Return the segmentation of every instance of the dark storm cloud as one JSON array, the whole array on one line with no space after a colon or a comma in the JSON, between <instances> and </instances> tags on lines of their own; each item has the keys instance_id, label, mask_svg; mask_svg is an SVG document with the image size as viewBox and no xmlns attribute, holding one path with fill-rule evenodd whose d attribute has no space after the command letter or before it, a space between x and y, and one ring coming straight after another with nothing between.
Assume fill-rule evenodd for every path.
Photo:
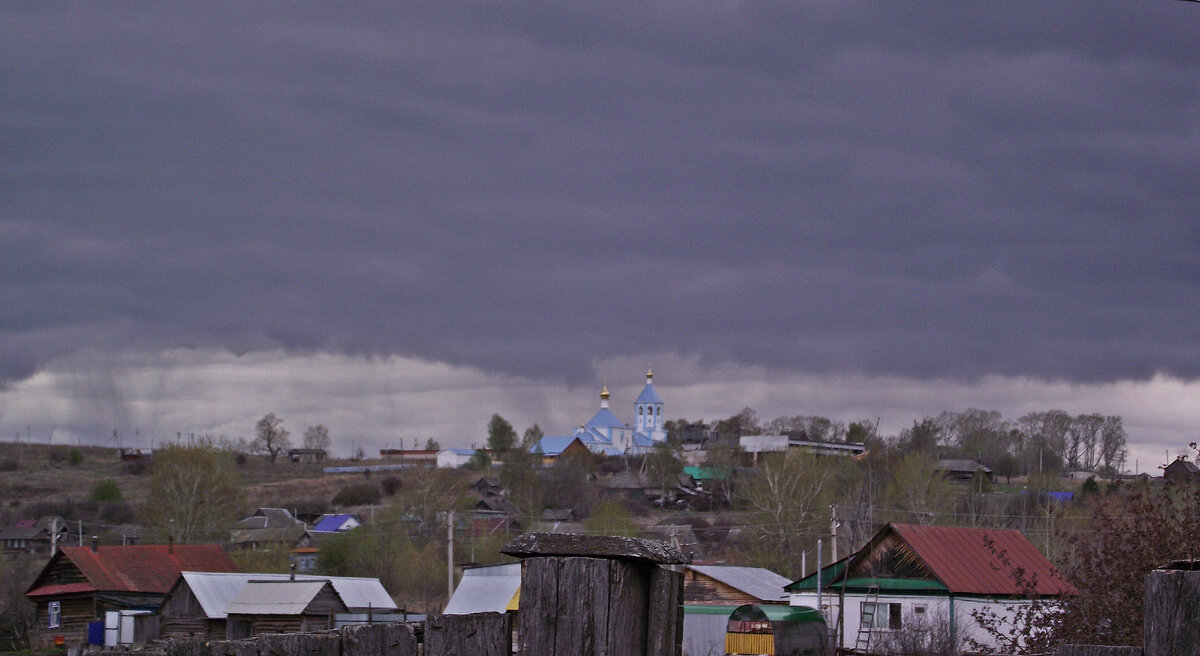
<instances>
[{"instance_id":1,"label":"dark storm cloud","mask_svg":"<svg viewBox=\"0 0 1200 656\"><path fill-rule=\"evenodd\" d=\"M929 376L997 373L1085 379L1200 373L1195 327L1200 301L1200 193L1193 177L1200 160L1200 64L1193 36L1200 13L1185 3L893 6L874 3L816 5L525 3L388 7L30 5L0 9L0 308L0 378L20 378L50 359L83 348L153 349L179 345L398 353L530 375L587 376L593 358L667 351L773 367Z\"/></svg>"}]
</instances>

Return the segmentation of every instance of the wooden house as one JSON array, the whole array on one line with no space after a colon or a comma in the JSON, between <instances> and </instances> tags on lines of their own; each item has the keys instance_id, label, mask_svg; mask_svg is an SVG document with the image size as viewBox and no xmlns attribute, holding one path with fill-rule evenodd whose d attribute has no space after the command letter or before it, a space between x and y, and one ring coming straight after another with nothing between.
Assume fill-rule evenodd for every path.
<instances>
[{"instance_id":1,"label":"wooden house","mask_svg":"<svg viewBox=\"0 0 1200 656\"><path fill-rule=\"evenodd\" d=\"M1200 470L1195 463L1189 461L1180 457L1165 467L1162 476L1164 480L1176 482L1195 481L1200 481Z\"/></svg>"},{"instance_id":2,"label":"wooden house","mask_svg":"<svg viewBox=\"0 0 1200 656\"><path fill-rule=\"evenodd\" d=\"M300 633L326 630L335 628L334 616L339 613L345 613L349 610L329 580L294 579L290 580L250 580L226 606L228 639L240 639L268 633Z\"/></svg>"},{"instance_id":3,"label":"wooden house","mask_svg":"<svg viewBox=\"0 0 1200 656\"><path fill-rule=\"evenodd\" d=\"M51 558L25 594L36 606L34 644L40 646L52 645L58 637L69 646L87 642L89 623L103 620L107 611L136 610L157 611L183 570L235 572L238 568L219 545L156 545L100 546L94 543L91 547L64 547Z\"/></svg>"},{"instance_id":4,"label":"wooden house","mask_svg":"<svg viewBox=\"0 0 1200 656\"><path fill-rule=\"evenodd\" d=\"M956 639L969 636L989 647L992 639L975 624L973 613L991 611L1004 618L1036 598L1051 601L1062 596L1079 594L1075 587L1065 580L1027 538L1018 530L888 524L856 552L787 586L791 605L819 608L838 637L838 647L870 650L887 642L894 632L933 622L945 622ZM1018 583L1018 569L1028 586Z\"/></svg>"},{"instance_id":5,"label":"wooden house","mask_svg":"<svg viewBox=\"0 0 1200 656\"><path fill-rule=\"evenodd\" d=\"M37 520L23 520L0 530L0 553L5 561L10 561L21 555L49 555L53 545L66 543L70 533L66 522L58 517L43 517Z\"/></svg>"},{"instance_id":6,"label":"wooden house","mask_svg":"<svg viewBox=\"0 0 1200 656\"><path fill-rule=\"evenodd\" d=\"M293 578L286 574L183 572L161 607L161 635L165 638L225 639L229 632L227 611L230 604L251 581L287 581ZM297 575L296 580L328 580L350 613L378 613L395 611L396 606L377 578L311 576Z\"/></svg>"}]
</instances>

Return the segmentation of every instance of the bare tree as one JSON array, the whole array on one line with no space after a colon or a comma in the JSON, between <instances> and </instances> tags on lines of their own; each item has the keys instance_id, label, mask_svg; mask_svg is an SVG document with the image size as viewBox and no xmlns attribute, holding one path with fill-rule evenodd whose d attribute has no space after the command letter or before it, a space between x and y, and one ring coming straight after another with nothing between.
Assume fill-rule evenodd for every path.
<instances>
[{"instance_id":1,"label":"bare tree","mask_svg":"<svg viewBox=\"0 0 1200 656\"><path fill-rule=\"evenodd\" d=\"M254 452L268 455L273 465L279 455L291 447L289 439L290 432L282 426L284 420L273 413L269 413L256 423L256 437L251 447Z\"/></svg>"},{"instance_id":2,"label":"bare tree","mask_svg":"<svg viewBox=\"0 0 1200 656\"><path fill-rule=\"evenodd\" d=\"M328 452L331 445L331 438L327 427L322 424L306 428L304 435L304 449L319 449Z\"/></svg>"},{"instance_id":3,"label":"bare tree","mask_svg":"<svg viewBox=\"0 0 1200 656\"><path fill-rule=\"evenodd\" d=\"M145 516L150 524L183 543L212 540L218 532L232 523L234 510L241 505L242 493L232 453L205 446L188 447L171 445L155 452Z\"/></svg>"},{"instance_id":4,"label":"bare tree","mask_svg":"<svg viewBox=\"0 0 1200 656\"><path fill-rule=\"evenodd\" d=\"M783 573L794 573L802 552L813 538L828 531L828 508L832 498L835 468L828 462L819 462L815 456L797 451L790 451L779 456L767 458L756 473L745 480L735 493L738 501L755 516L748 530L755 540L750 547L757 565Z\"/></svg>"}]
</instances>

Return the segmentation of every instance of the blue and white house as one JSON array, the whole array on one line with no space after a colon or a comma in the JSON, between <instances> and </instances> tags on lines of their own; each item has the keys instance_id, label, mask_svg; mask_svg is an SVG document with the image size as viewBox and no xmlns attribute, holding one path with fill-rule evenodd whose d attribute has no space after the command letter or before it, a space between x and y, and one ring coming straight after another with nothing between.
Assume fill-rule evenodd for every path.
<instances>
[{"instance_id":1,"label":"blue and white house","mask_svg":"<svg viewBox=\"0 0 1200 656\"><path fill-rule=\"evenodd\" d=\"M600 394L600 408L592 418L568 436L545 436L534 449L547 453L560 451L576 437L593 452L608 455L636 454L648 452L654 444L666 440L666 431L664 427L663 400L654 388L652 369L646 372L646 384L634 402L634 423L631 425L620 420L609 408L610 393L605 385Z\"/></svg>"}]
</instances>

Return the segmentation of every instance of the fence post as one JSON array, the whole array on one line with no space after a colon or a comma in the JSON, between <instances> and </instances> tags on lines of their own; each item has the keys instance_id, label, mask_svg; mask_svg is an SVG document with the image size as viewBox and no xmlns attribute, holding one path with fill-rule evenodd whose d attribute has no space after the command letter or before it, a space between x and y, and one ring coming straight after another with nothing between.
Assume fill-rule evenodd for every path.
<instances>
[{"instance_id":1,"label":"fence post","mask_svg":"<svg viewBox=\"0 0 1200 656\"><path fill-rule=\"evenodd\" d=\"M519 651L524 656L680 656L682 639L682 574L668 570L663 566L685 564L689 561L680 551L661 541L609 536L590 536L573 534L526 533L504 547L501 552L523 559L518 626Z\"/></svg>"},{"instance_id":2,"label":"fence post","mask_svg":"<svg viewBox=\"0 0 1200 656\"><path fill-rule=\"evenodd\" d=\"M1175 562L1150 572L1145 578L1144 617L1144 656L1200 656L1200 596L1200 559Z\"/></svg>"},{"instance_id":3,"label":"fence post","mask_svg":"<svg viewBox=\"0 0 1200 656\"><path fill-rule=\"evenodd\" d=\"M426 619L424 656L511 656L512 624L511 615L492 612L483 612L463 615L434 615Z\"/></svg>"}]
</instances>

